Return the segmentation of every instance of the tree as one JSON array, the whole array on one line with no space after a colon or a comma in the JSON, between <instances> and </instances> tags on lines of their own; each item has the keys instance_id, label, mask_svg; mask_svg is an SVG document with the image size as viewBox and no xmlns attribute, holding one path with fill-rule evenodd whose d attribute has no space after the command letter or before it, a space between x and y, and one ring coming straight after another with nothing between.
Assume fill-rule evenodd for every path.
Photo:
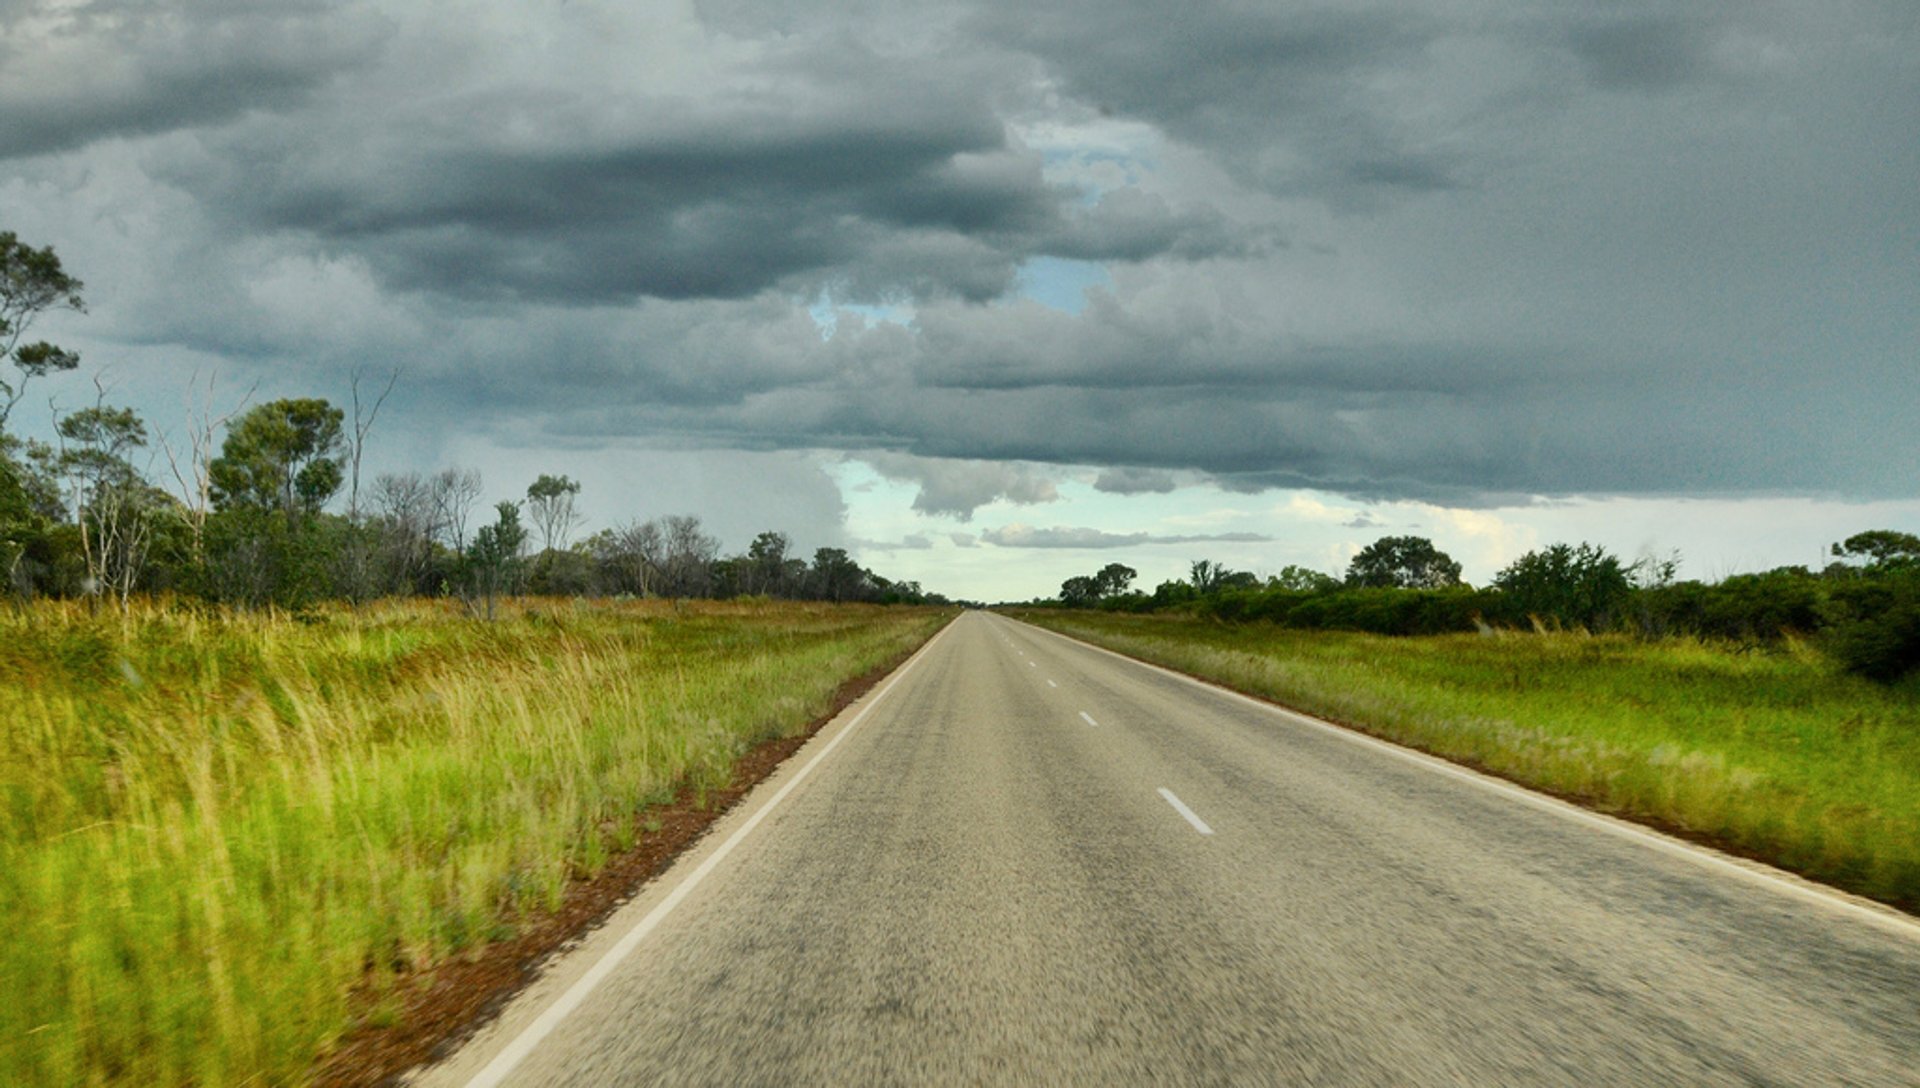
<instances>
[{"instance_id":1,"label":"tree","mask_svg":"<svg viewBox=\"0 0 1920 1088\"><path fill-rule=\"evenodd\" d=\"M147 444L146 426L131 409L107 407L102 401L59 419L56 429L63 443L59 462L72 487L74 523L77 527L91 593L112 592L125 608L144 565L152 538L155 491L127 459L128 452Z\"/></svg>"},{"instance_id":2,"label":"tree","mask_svg":"<svg viewBox=\"0 0 1920 1088\"><path fill-rule=\"evenodd\" d=\"M864 587L866 573L844 549L823 547L816 550L811 576L816 596L822 599L838 602L855 598Z\"/></svg>"},{"instance_id":3,"label":"tree","mask_svg":"<svg viewBox=\"0 0 1920 1088\"><path fill-rule=\"evenodd\" d=\"M1880 572L1903 568L1920 567L1920 536L1892 530L1871 530L1856 534L1832 546L1833 555L1847 559L1864 560L1869 571Z\"/></svg>"},{"instance_id":4,"label":"tree","mask_svg":"<svg viewBox=\"0 0 1920 1088\"><path fill-rule=\"evenodd\" d=\"M484 601L485 618L490 621L494 618L496 597L504 592L511 592L517 582L526 535L524 527L520 524L518 503L502 501L496 505L497 519L495 523L480 528L467 554L473 589Z\"/></svg>"},{"instance_id":5,"label":"tree","mask_svg":"<svg viewBox=\"0 0 1920 1088\"><path fill-rule=\"evenodd\" d=\"M213 500L217 510L243 506L279 510L289 515L317 513L343 484L344 468L340 455L344 413L321 398L275 400L248 411L231 424L220 456L208 466Z\"/></svg>"},{"instance_id":6,"label":"tree","mask_svg":"<svg viewBox=\"0 0 1920 1088\"><path fill-rule=\"evenodd\" d=\"M181 489L182 509L190 535L188 562L196 566L204 564L206 522L212 504L213 486L211 476L214 434L241 412L257 387L250 387L233 409L216 417L211 407L214 379L209 376L204 397L198 393L196 376L189 384L188 423L189 427L185 463L163 431L158 437L173 476Z\"/></svg>"},{"instance_id":7,"label":"tree","mask_svg":"<svg viewBox=\"0 0 1920 1088\"><path fill-rule=\"evenodd\" d=\"M431 495L434 508L437 538L456 553L465 553L467 546L467 528L473 507L482 492L482 479L478 470L448 468L431 478Z\"/></svg>"},{"instance_id":8,"label":"tree","mask_svg":"<svg viewBox=\"0 0 1920 1088\"><path fill-rule=\"evenodd\" d=\"M1191 561L1189 583L1198 595L1204 595L1213 592L1226 572L1223 566L1211 560L1202 559Z\"/></svg>"},{"instance_id":9,"label":"tree","mask_svg":"<svg viewBox=\"0 0 1920 1088\"><path fill-rule=\"evenodd\" d=\"M741 577L741 590L748 594L787 595L791 590L785 579L788 549L791 545L788 536L774 531L759 533L749 546Z\"/></svg>"},{"instance_id":10,"label":"tree","mask_svg":"<svg viewBox=\"0 0 1920 1088\"><path fill-rule=\"evenodd\" d=\"M1138 574L1137 570L1119 563L1109 563L1098 572L1093 578L1097 591L1097 596L1104 598L1125 594Z\"/></svg>"},{"instance_id":11,"label":"tree","mask_svg":"<svg viewBox=\"0 0 1920 1088\"><path fill-rule=\"evenodd\" d=\"M565 537L581 520L574 508L574 499L581 489L581 485L567 477L542 474L527 488L527 504L534 524L541 531L543 552L565 547Z\"/></svg>"},{"instance_id":12,"label":"tree","mask_svg":"<svg viewBox=\"0 0 1920 1088\"><path fill-rule=\"evenodd\" d=\"M1268 584L1273 588L1293 592L1326 592L1339 588L1339 580L1323 572L1291 564L1286 566L1276 575L1269 577Z\"/></svg>"},{"instance_id":13,"label":"tree","mask_svg":"<svg viewBox=\"0 0 1920 1088\"><path fill-rule=\"evenodd\" d=\"M1632 587L1629 569L1602 548L1586 542L1574 547L1563 543L1525 554L1495 576L1494 583L1512 602L1515 608L1526 615L1551 616L1564 624L1580 625L1593 629L1609 625L1630 596Z\"/></svg>"},{"instance_id":14,"label":"tree","mask_svg":"<svg viewBox=\"0 0 1920 1088\"><path fill-rule=\"evenodd\" d=\"M29 380L52 372L76 369L79 356L45 341L23 342L29 329L42 313L63 309L84 313L83 282L66 274L51 246L36 250L20 242L12 231L0 232L0 354L19 374L11 382L0 379L0 431L4 429L13 409L23 397Z\"/></svg>"},{"instance_id":15,"label":"tree","mask_svg":"<svg viewBox=\"0 0 1920 1088\"><path fill-rule=\"evenodd\" d=\"M1092 577L1082 575L1068 578L1061 585L1059 596L1061 602L1069 607L1083 608L1092 606L1099 599L1099 589L1096 580Z\"/></svg>"},{"instance_id":16,"label":"tree","mask_svg":"<svg viewBox=\"0 0 1920 1088\"><path fill-rule=\"evenodd\" d=\"M1432 589L1443 588L1460 584L1461 565L1439 550L1426 538L1414 536L1391 536L1382 538L1358 553L1350 563L1345 582L1353 587Z\"/></svg>"},{"instance_id":17,"label":"tree","mask_svg":"<svg viewBox=\"0 0 1920 1088\"><path fill-rule=\"evenodd\" d=\"M357 521L359 517L359 497L362 460L366 438L377 418L378 413L395 386L399 372L397 368L392 371L386 384L364 412L360 390L361 371L356 367L350 377L350 397L353 410L352 432L350 438L350 482L348 508L349 519Z\"/></svg>"},{"instance_id":18,"label":"tree","mask_svg":"<svg viewBox=\"0 0 1920 1088\"><path fill-rule=\"evenodd\" d=\"M422 581L436 553L436 541L447 534L436 489L438 477L430 478L416 471L400 474L380 474L374 481L371 492L377 516L378 557L382 584L391 592L415 593L431 585Z\"/></svg>"}]
</instances>

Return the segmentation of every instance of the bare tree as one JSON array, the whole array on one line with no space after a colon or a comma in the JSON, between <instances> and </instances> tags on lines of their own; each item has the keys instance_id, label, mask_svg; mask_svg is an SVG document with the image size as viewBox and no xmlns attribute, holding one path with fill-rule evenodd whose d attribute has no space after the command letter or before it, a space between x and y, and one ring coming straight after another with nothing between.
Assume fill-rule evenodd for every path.
<instances>
[{"instance_id":1,"label":"bare tree","mask_svg":"<svg viewBox=\"0 0 1920 1088\"><path fill-rule=\"evenodd\" d=\"M211 406L216 375L208 375L204 398L197 391L198 373L188 382L187 431L188 446L185 465L165 433L161 433L158 437L172 474L180 489L191 537L193 555L196 561L204 557L204 534L206 518L211 507L212 481L210 466L216 455L215 435L245 408L257 389L258 381L251 386L232 409L218 416L214 415Z\"/></svg>"},{"instance_id":2,"label":"bare tree","mask_svg":"<svg viewBox=\"0 0 1920 1088\"><path fill-rule=\"evenodd\" d=\"M613 534L614 566L620 573L624 582L641 595L657 593L666 556L664 535L659 524L654 521L628 523Z\"/></svg>"},{"instance_id":3,"label":"bare tree","mask_svg":"<svg viewBox=\"0 0 1920 1088\"><path fill-rule=\"evenodd\" d=\"M379 516L380 553L388 589L405 593L414 589L431 556L433 542L443 534L442 513L436 496L435 481L416 471L402 474L382 474L376 477L372 489L373 500Z\"/></svg>"},{"instance_id":4,"label":"bare tree","mask_svg":"<svg viewBox=\"0 0 1920 1088\"><path fill-rule=\"evenodd\" d=\"M366 438L374 423L381 408L396 384L399 373L398 367L391 371L387 382L363 416L360 390L361 372L356 366L350 377L350 389L353 423L349 450L351 481L348 512L349 520L357 522L359 517L358 498L362 455Z\"/></svg>"},{"instance_id":5,"label":"bare tree","mask_svg":"<svg viewBox=\"0 0 1920 1088\"><path fill-rule=\"evenodd\" d=\"M440 540L456 552L465 553L467 546L467 529L473 507L482 492L481 474L476 470L448 468L435 475L431 482L437 532L441 533Z\"/></svg>"},{"instance_id":6,"label":"bare tree","mask_svg":"<svg viewBox=\"0 0 1920 1088\"><path fill-rule=\"evenodd\" d=\"M669 516L664 523L665 551L663 595L677 597L704 596L710 589L712 564L719 547L719 541L702 530L699 518L692 516Z\"/></svg>"}]
</instances>

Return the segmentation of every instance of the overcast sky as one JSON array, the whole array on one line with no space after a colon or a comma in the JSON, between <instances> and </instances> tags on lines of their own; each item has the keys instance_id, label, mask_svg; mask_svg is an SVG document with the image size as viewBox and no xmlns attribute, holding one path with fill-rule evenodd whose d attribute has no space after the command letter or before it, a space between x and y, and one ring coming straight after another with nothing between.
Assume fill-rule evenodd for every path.
<instances>
[{"instance_id":1,"label":"overcast sky","mask_svg":"<svg viewBox=\"0 0 1920 1088\"><path fill-rule=\"evenodd\" d=\"M1868 527L1920 530L1920 10L1914 0L1481 0L1356 3L761 3L0 0L0 228L55 249L87 286L90 311L41 326L83 356L83 373L41 383L15 421L90 401L93 373L162 429L181 430L194 376L222 408L243 395L345 397L352 369L401 377L371 440L370 472L469 465L504 499L545 471L577 477L594 526L668 513L698 513L735 549L760 528L786 529L803 547L842 544L880 571L987 600L1052 593L1065 576L1123 560L1156 582L1203 555L1267 573L1294 562L1338 573L1354 550L1391 531L1432 536L1480 581L1532 546L1587 538L1627 556L1680 549L1697 578L1818 560L1822 544Z\"/></svg>"}]
</instances>

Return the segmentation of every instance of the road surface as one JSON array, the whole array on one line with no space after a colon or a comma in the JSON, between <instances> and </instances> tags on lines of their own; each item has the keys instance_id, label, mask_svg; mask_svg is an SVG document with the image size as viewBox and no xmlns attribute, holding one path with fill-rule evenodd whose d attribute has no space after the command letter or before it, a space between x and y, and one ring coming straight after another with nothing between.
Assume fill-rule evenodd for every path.
<instances>
[{"instance_id":1,"label":"road surface","mask_svg":"<svg viewBox=\"0 0 1920 1088\"><path fill-rule=\"evenodd\" d=\"M811 742L674 866L451 1059L417 1076L424 1085L1280 1083L1311 1084L1920 1085L1920 928L1908 920L1333 729L991 614L969 612Z\"/></svg>"}]
</instances>

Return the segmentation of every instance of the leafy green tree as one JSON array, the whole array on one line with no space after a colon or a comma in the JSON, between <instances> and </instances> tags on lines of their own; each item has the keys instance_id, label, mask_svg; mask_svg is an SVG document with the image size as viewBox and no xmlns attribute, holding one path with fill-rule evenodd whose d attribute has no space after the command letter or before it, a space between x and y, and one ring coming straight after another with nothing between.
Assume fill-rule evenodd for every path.
<instances>
[{"instance_id":1,"label":"leafy green tree","mask_svg":"<svg viewBox=\"0 0 1920 1088\"><path fill-rule=\"evenodd\" d=\"M1381 538L1358 553L1350 563L1345 581L1351 587L1437 589L1460 584L1461 565L1439 550L1426 538L1414 536L1391 536Z\"/></svg>"},{"instance_id":2,"label":"leafy green tree","mask_svg":"<svg viewBox=\"0 0 1920 1088\"><path fill-rule=\"evenodd\" d=\"M250 409L231 423L219 457L208 466L216 510L244 506L279 510L289 515L317 513L340 488L344 480L343 435L344 412L323 399L281 399Z\"/></svg>"},{"instance_id":3,"label":"leafy green tree","mask_svg":"<svg viewBox=\"0 0 1920 1088\"><path fill-rule=\"evenodd\" d=\"M1920 536L1891 530L1872 530L1856 534L1831 547L1835 556L1853 560L1863 560L1870 572L1920 567Z\"/></svg>"},{"instance_id":4,"label":"leafy green tree","mask_svg":"<svg viewBox=\"0 0 1920 1088\"><path fill-rule=\"evenodd\" d=\"M66 273L51 246L36 250L20 242L14 232L0 232L0 354L18 373L11 381L0 380L0 430L4 429L13 409L23 397L29 381L53 372L71 370L78 366L78 355L45 341L25 342L26 334L39 315L56 310L84 311L83 283Z\"/></svg>"},{"instance_id":5,"label":"leafy green tree","mask_svg":"<svg viewBox=\"0 0 1920 1088\"><path fill-rule=\"evenodd\" d=\"M1119 563L1109 563L1093 577L1097 590L1097 595L1102 598L1110 597L1126 593L1132 583L1138 576L1138 572L1132 568Z\"/></svg>"},{"instance_id":6,"label":"leafy green tree","mask_svg":"<svg viewBox=\"0 0 1920 1088\"><path fill-rule=\"evenodd\" d=\"M791 545L787 535L774 531L766 531L757 535L749 546L739 577L741 591L749 595L760 594L783 596L790 594L793 590L787 583L787 551Z\"/></svg>"},{"instance_id":7,"label":"leafy green tree","mask_svg":"<svg viewBox=\"0 0 1920 1088\"><path fill-rule=\"evenodd\" d=\"M823 547L816 550L810 579L819 598L838 602L856 599L864 588L867 573L844 549Z\"/></svg>"},{"instance_id":8,"label":"leafy green tree","mask_svg":"<svg viewBox=\"0 0 1920 1088\"><path fill-rule=\"evenodd\" d=\"M1059 595L1061 602L1069 607L1081 608L1090 607L1100 599L1100 590L1098 581L1093 577L1081 575L1068 578L1062 583Z\"/></svg>"},{"instance_id":9,"label":"leafy green tree","mask_svg":"<svg viewBox=\"0 0 1920 1088\"><path fill-rule=\"evenodd\" d=\"M527 534L520 522L518 503L501 502L496 505L497 519L494 524L481 527L467 553L468 566L473 592L484 601L485 618L491 621L495 615L495 601L500 594L511 592L517 586Z\"/></svg>"},{"instance_id":10,"label":"leafy green tree","mask_svg":"<svg viewBox=\"0 0 1920 1088\"><path fill-rule=\"evenodd\" d=\"M1618 617L1632 591L1629 569L1599 546L1587 543L1571 546L1563 543L1525 554L1496 575L1494 583L1520 614L1555 618L1562 623L1596 629L1608 626Z\"/></svg>"},{"instance_id":11,"label":"leafy green tree","mask_svg":"<svg viewBox=\"0 0 1920 1088\"><path fill-rule=\"evenodd\" d=\"M1197 594L1204 596L1216 590L1219 586L1220 580L1227 572L1223 566L1211 560L1202 559L1190 562L1189 583Z\"/></svg>"},{"instance_id":12,"label":"leafy green tree","mask_svg":"<svg viewBox=\"0 0 1920 1088\"><path fill-rule=\"evenodd\" d=\"M1271 588L1292 592L1329 592L1341 586L1339 580L1326 573L1296 565L1287 565L1276 575L1270 577L1268 583Z\"/></svg>"}]
</instances>

